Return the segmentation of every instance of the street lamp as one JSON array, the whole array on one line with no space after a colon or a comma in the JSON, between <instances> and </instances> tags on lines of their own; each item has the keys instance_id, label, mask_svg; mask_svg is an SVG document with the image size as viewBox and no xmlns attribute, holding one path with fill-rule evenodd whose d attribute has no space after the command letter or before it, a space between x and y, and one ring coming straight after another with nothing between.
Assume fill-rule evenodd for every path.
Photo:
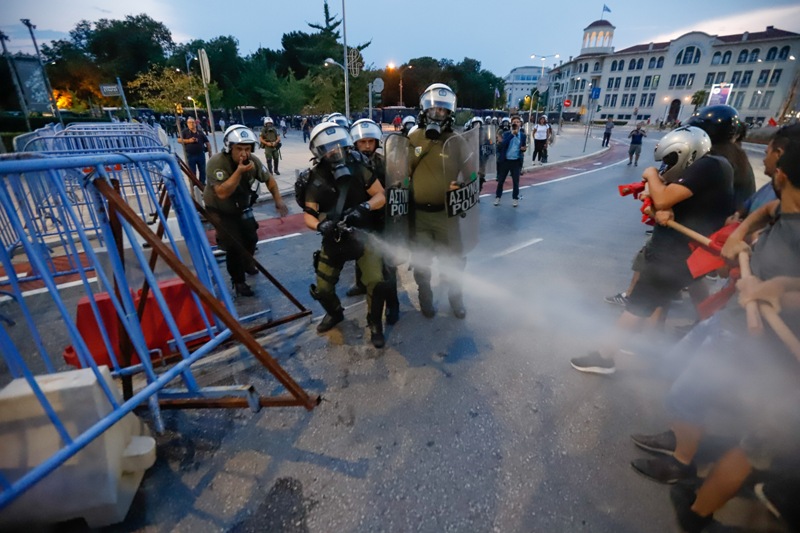
<instances>
[{"instance_id":1,"label":"street lamp","mask_svg":"<svg viewBox=\"0 0 800 533\"><path fill-rule=\"evenodd\" d=\"M193 104L194 111L196 122L199 124L198 112L197 111L196 101L193 97L189 96L187 96L187 99L191 101Z\"/></svg>"},{"instance_id":2,"label":"street lamp","mask_svg":"<svg viewBox=\"0 0 800 533\"><path fill-rule=\"evenodd\" d=\"M548 91L549 85L548 80L546 81L544 77L545 64L546 60L552 58L557 59L561 56L558 54L542 55L532 54L529 58L534 59L538 58L542 61L541 66L541 71L539 79L537 82L537 89L541 100L541 94ZM531 91L531 107L529 111L529 122L532 117L533 109L533 91ZM537 100L537 113L536 121L538 122L539 105Z\"/></svg>"},{"instance_id":3,"label":"street lamp","mask_svg":"<svg viewBox=\"0 0 800 533\"><path fill-rule=\"evenodd\" d=\"M404 107L403 94L403 75L406 69L413 69L413 65L407 65L399 69L399 105ZM392 62L386 67L390 70L396 70L397 68Z\"/></svg>"},{"instance_id":4,"label":"street lamp","mask_svg":"<svg viewBox=\"0 0 800 533\"><path fill-rule=\"evenodd\" d=\"M345 77L345 81L347 81L348 72L345 66L340 63L329 57L324 62L324 66L328 67L330 63L339 67L343 70ZM345 104L346 114L347 120L350 120L349 115L350 106L349 105L349 88L347 83L345 83Z\"/></svg>"}]
</instances>

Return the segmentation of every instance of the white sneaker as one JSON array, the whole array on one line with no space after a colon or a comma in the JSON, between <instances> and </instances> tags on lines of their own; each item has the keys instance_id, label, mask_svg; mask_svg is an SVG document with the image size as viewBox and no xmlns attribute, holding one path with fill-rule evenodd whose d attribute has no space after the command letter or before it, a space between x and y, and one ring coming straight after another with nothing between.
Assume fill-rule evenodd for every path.
<instances>
[{"instance_id":1,"label":"white sneaker","mask_svg":"<svg viewBox=\"0 0 800 533\"><path fill-rule=\"evenodd\" d=\"M519 201L515 199L514 201L513 199L512 206L516 208L517 206L518 208Z\"/></svg>"},{"instance_id":2,"label":"white sneaker","mask_svg":"<svg viewBox=\"0 0 800 533\"><path fill-rule=\"evenodd\" d=\"M493 203L494 206L499 206L500 204L500 198L496 197Z\"/></svg>"}]
</instances>

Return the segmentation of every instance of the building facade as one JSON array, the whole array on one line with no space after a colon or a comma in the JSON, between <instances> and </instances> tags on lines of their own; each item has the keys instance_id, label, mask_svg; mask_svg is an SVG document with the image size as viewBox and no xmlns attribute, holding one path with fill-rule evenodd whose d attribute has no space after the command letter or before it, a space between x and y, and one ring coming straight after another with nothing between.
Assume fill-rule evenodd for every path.
<instances>
[{"instance_id":1,"label":"building facade","mask_svg":"<svg viewBox=\"0 0 800 533\"><path fill-rule=\"evenodd\" d=\"M569 100L573 109L562 109L581 113L584 119L603 120L609 117L618 120L635 120L653 123L673 123L687 119L695 109L694 97L704 105L715 84L731 84L727 103L737 109L742 120L753 125L797 115L800 74L797 57L800 52L800 34L768 26L765 31L721 36L714 36L701 32L690 32L668 42L640 44L616 52L612 46L615 27L608 21L599 19L585 28L580 55L563 62L551 71L549 111L559 111L564 100ZM599 98L591 101L592 89L599 89Z\"/></svg>"},{"instance_id":2,"label":"building facade","mask_svg":"<svg viewBox=\"0 0 800 533\"><path fill-rule=\"evenodd\" d=\"M543 70L546 77L551 69L546 67L538 66L523 66L512 69L504 79L504 83L507 105L511 108L518 108L521 100L530 95L534 92Z\"/></svg>"}]
</instances>

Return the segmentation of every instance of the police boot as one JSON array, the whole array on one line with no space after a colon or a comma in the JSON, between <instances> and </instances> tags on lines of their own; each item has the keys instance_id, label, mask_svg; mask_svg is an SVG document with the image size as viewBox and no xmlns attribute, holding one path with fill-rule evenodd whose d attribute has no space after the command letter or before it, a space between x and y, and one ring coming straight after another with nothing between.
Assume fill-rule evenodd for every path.
<instances>
[{"instance_id":1,"label":"police boot","mask_svg":"<svg viewBox=\"0 0 800 533\"><path fill-rule=\"evenodd\" d=\"M323 333L328 331L344 320L343 308L335 295L320 295L317 291L316 286L312 284L310 289L311 297L318 301L326 312L326 314L318 325L316 329L318 333Z\"/></svg>"},{"instance_id":2,"label":"police boot","mask_svg":"<svg viewBox=\"0 0 800 533\"><path fill-rule=\"evenodd\" d=\"M371 305L369 310L367 319L370 332L370 339L374 347L381 348L385 346L385 338L383 332L382 316L386 295L386 285L382 282L377 284L372 294Z\"/></svg>"},{"instance_id":3,"label":"police boot","mask_svg":"<svg viewBox=\"0 0 800 533\"><path fill-rule=\"evenodd\" d=\"M394 325L399 319L399 303L396 285L388 287L386 298L386 323L389 325Z\"/></svg>"},{"instance_id":4,"label":"police boot","mask_svg":"<svg viewBox=\"0 0 800 533\"><path fill-rule=\"evenodd\" d=\"M362 284L356 283L346 291L346 296L351 297L358 296L366 294L366 287Z\"/></svg>"},{"instance_id":5,"label":"police boot","mask_svg":"<svg viewBox=\"0 0 800 533\"><path fill-rule=\"evenodd\" d=\"M421 313L427 318L431 318L435 316L436 310L433 304L433 295L430 283L430 273L421 274L418 270L415 270L414 275L415 280L418 286L418 293Z\"/></svg>"},{"instance_id":6,"label":"police boot","mask_svg":"<svg viewBox=\"0 0 800 533\"><path fill-rule=\"evenodd\" d=\"M466 314L466 310L463 303L463 298L461 293L450 293L448 297L449 301L453 314L456 318L461 319L465 318Z\"/></svg>"}]
</instances>

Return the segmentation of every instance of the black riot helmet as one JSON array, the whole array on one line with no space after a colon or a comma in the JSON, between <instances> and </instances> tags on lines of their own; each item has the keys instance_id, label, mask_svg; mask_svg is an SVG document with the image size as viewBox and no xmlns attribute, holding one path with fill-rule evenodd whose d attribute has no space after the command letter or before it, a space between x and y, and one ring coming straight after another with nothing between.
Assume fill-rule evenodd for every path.
<instances>
[{"instance_id":1,"label":"black riot helmet","mask_svg":"<svg viewBox=\"0 0 800 533\"><path fill-rule=\"evenodd\" d=\"M735 108L727 105L712 105L701 108L694 113L684 125L698 127L704 130L709 136L713 144L715 144L732 140L737 133L739 125L739 121L738 114Z\"/></svg>"}]
</instances>

